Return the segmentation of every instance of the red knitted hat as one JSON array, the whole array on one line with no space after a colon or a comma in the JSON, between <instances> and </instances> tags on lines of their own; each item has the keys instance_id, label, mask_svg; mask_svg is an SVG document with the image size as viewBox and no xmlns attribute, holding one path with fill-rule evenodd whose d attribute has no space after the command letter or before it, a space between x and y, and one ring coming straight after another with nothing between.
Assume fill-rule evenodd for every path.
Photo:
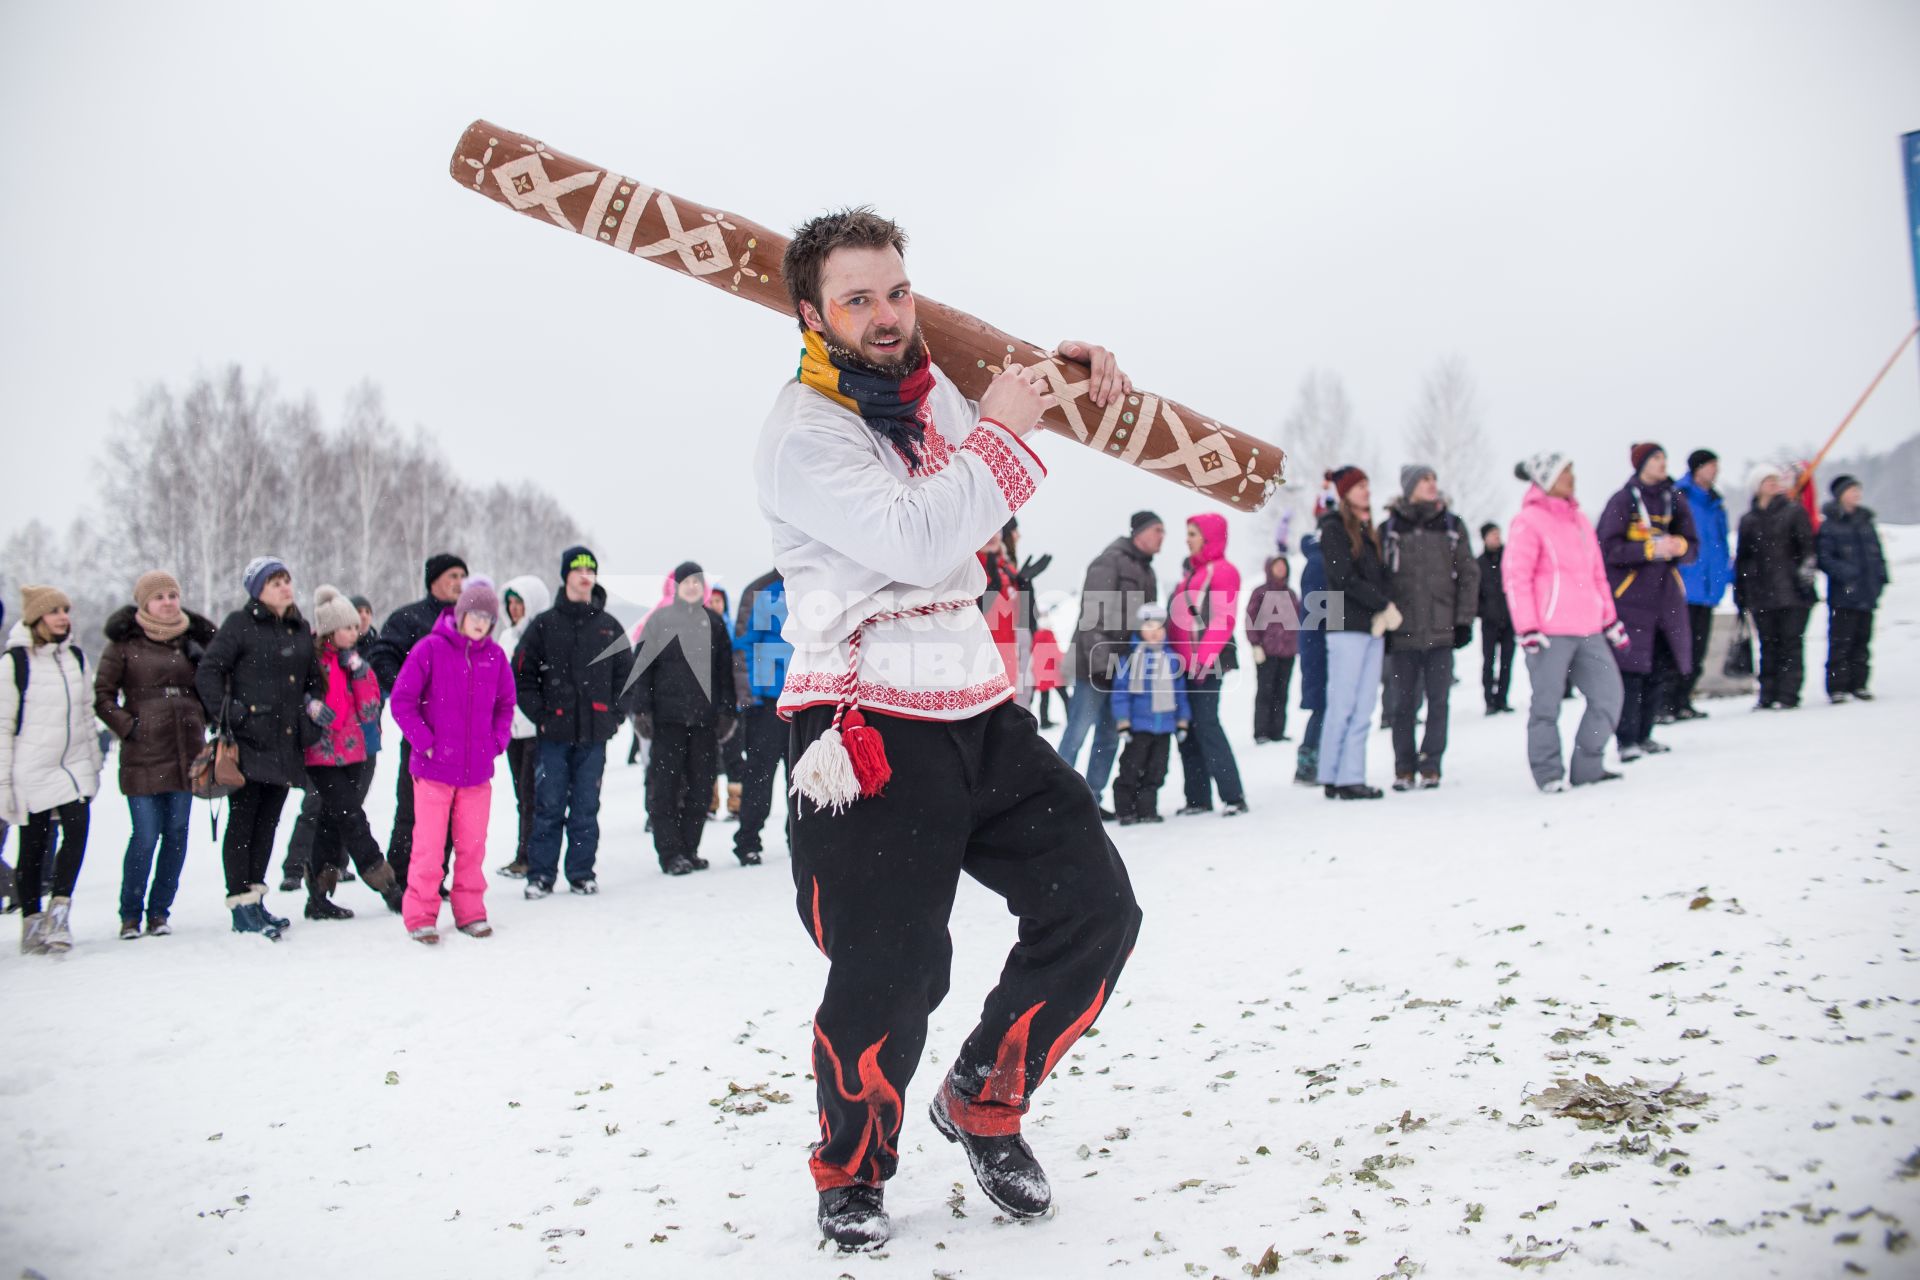
<instances>
[{"instance_id":1,"label":"red knitted hat","mask_svg":"<svg viewBox=\"0 0 1920 1280\"><path fill-rule=\"evenodd\" d=\"M1644 467L1648 459L1655 453L1665 453L1664 449L1660 444L1649 442L1632 444L1630 452L1631 463L1636 473Z\"/></svg>"},{"instance_id":2,"label":"red knitted hat","mask_svg":"<svg viewBox=\"0 0 1920 1280\"><path fill-rule=\"evenodd\" d=\"M1353 487L1368 480L1366 473L1356 466L1342 466L1325 473L1325 479L1332 484L1338 496L1344 499Z\"/></svg>"}]
</instances>

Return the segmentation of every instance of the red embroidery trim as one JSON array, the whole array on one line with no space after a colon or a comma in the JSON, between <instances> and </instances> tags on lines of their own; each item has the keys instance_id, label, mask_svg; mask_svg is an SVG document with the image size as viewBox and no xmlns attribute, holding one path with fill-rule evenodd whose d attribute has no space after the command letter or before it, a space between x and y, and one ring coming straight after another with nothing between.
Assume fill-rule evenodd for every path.
<instances>
[{"instance_id":1,"label":"red embroidery trim","mask_svg":"<svg viewBox=\"0 0 1920 1280\"><path fill-rule=\"evenodd\" d=\"M1012 688L1004 675L961 689L935 690L906 689L862 680L856 686L854 700L862 705L922 712L957 712L973 709L1004 695ZM845 690L844 676L828 672L790 672L784 687L784 696L804 696L810 694L841 695Z\"/></svg>"},{"instance_id":2,"label":"red embroidery trim","mask_svg":"<svg viewBox=\"0 0 1920 1280\"><path fill-rule=\"evenodd\" d=\"M1035 481L999 432L981 424L962 443L961 448L974 454L987 464L994 481L1011 509L1016 511L1033 497L1036 487Z\"/></svg>"}]
</instances>

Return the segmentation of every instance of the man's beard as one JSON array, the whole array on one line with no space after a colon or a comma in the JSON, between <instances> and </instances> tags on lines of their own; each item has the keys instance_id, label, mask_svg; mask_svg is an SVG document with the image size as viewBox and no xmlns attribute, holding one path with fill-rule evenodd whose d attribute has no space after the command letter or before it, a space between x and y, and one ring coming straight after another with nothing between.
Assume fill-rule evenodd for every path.
<instances>
[{"instance_id":1,"label":"man's beard","mask_svg":"<svg viewBox=\"0 0 1920 1280\"><path fill-rule=\"evenodd\" d=\"M897 359L885 363L873 361L844 343L829 329L823 336L823 342L835 363L845 368L893 379L903 378L917 371L927 358L926 347L920 327L916 321L915 329L903 344Z\"/></svg>"}]
</instances>

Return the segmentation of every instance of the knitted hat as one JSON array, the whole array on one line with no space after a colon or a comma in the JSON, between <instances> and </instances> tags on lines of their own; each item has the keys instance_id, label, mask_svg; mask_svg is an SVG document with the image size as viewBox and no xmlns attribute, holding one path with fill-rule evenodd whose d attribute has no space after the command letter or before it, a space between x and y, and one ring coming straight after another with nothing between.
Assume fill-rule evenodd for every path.
<instances>
[{"instance_id":1,"label":"knitted hat","mask_svg":"<svg viewBox=\"0 0 1920 1280\"><path fill-rule=\"evenodd\" d=\"M1407 464L1400 469L1400 481L1404 498L1411 500L1414 489L1424 479L1438 475L1432 467L1421 464Z\"/></svg>"},{"instance_id":2,"label":"knitted hat","mask_svg":"<svg viewBox=\"0 0 1920 1280\"><path fill-rule=\"evenodd\" d=\"M467 580L455 606L455 624L462 623L468 615L474 613L484 614L491 619L497 619L501 613L499 597L491 581L484 577L475 577Z\"/></svg>"},{"instance_id":3,"label":"knitted hat","mask_svg":"<svg viewBox=\"0 0 1920 1280\"><path fill-rule=\"evenodd\" d=\"M339 589L330 585L321 585L315 592L314 600L313 629L316 636L323 638L331 636L336 631L348 628L359 628L358 611Z\"/></svg>"},{"instance_id":4,"label":"knitted hat","mask_svg":"<svg viewBox=\"0 0 1920 1280\"><path fill-rule=\"evenodd\" d=\"M1571 459L1556 451L1541 451L1515 466L1514 473L1518 479L1536 484L1543 492L1550 492L1563 472L1571 465Z\"/></svg>"},{"instance_id":5,"label":"knitted hat","mask_svg":"<svg viewBox=\"0 0 1920 1280\"><path fill-rule=\"evenodd\" d=\"M1631 463L1636 473L1643 469L1649 458L1656 453L1665 454L1664 448L1660 444L1649 442L1635 443L1630 450Z\"/></svg>"},{"instance_id":6,"label":"knitted hat","mask_svg":"<svg viewBox=\"0 0 1920 1280\"><path fill-rule=\"evenodd\" d=\"M243 586L250 598L257 599L269 579L277 574L286 574L291 578L290 570L277 556L265 555L256 558L249 562L243 574Z\"/></svg>"},{"instance_id":7,"label":"knitted hat","mask_svg":"<svg viewBox=\"0 0 1920 1280\"><path fill-rule=\"evenodd\" d=\"M1855 476L1848 474L1843 474L1835 478L1830 484L1830 493L1837 501L1848 488L1861 486L1862 482Z\"/></svg>"},{"instance_id":8,"label":"knitted hat","mask_svg":"<svg viewBox=\"0 0 1920 1280\"><path fill-rule=\"evenodd\" d=\"M173 576L163 571L155 570L142 575L136 582L133 592L133 598L137 609L144 609L150 600L157 595L170 591L176 594L180 592L179 584Z\"/></svg>"},{"instance_id":9,"label":"knitted hat","mask_svg":"<svg viewBox=\"0 0 1920 1280\"><path fill-rule=\"evenodd\" d=\"M1769 478L1777 479L1784 483L1787 478L1787 472L1777 464L1762 462L1752 467L1747 476L1747 487L1749 491L1757 493L1762 483Z\"/></svg>"},{"instance_id":10,"label":"knitted hat","mask_svg":"<svg viewBox=\"0 0 1920 1280\"><path fill-rule=\"evenodd\" d=\"M49 613L61 608L71 608L71 602L68 596L58 588L44 585L26 585L21 588L22 602L22 623L30 628Z\"/></svg>"},{"instance_id":11,"label":"knitted hat","mask_svg":"<svg viewBox=\"0 0 1920 1280\"><path fill-rule=\"evenodd\" d=\"M468 566L462 558L451 553L440 553L429 557L425 563L424 577L426 590L431 593L433 586L444 574L453 569L458 568L464 573L468 572Z\"/></svg>"},{"instance_id":12,"label":"knitted hat","mask_svg":"<svg viewBox=\"0 0 1920 1280\"><path fill-rule=\"evenodd\" d=\"M373 612L373 608L369 599L363 595L354 595L350 597L350 602L357 611Z\"/></svg>"},{"instance_id":13,"label":"knitted hat","mask_svg":"<svg viewBox=\"0 0 1920 1280\"><path fill-rule=\"evenodd\" d=\"M1164 605L1149 602L1141 605L1137 611L1137 621L1142 624L1149 622L1159 622L1164 623L1168 617L1168 611Z\"/></svg>"},{"instance_id":14,"label":"knitted hat","mask_svg":"<svg viewBox=\"0 0 1920 1280\"><path fill-rule=\"evenodd\" d=\"M562 552L560 575L563 581L572 570L581 569L598 574L597 559L588 547L577 545Z\"/></svg>"},{"instance_id":15,"label":"knitted hat","mask_svg":"<svg viewBox=\"0 0 1920 1280\"><path fill-rule=\"evenodd\" d=\"M1130 536L1137 536L1146 529L1158 525L1164 526L1164 522L1161 517L1151 510L1143 510L1134 512L1130 519Z\"/></svg>"},{"instance_id":16,"label":"knitted hat","mask_svg":"<svg viewBox=\"0 0 1920 1280\"><path fill-rule=\"evenodd\" d=\"M1338 497L1344 499L1355 486L1368 480L1366 473L1356 466L1347 465L1326 472L1324 478L1332 484Z\"/></svg>"},{"instance_id":17,"label":"knitted hat","mask_svg":"<svg viewBox=\"0 0 1920 1280\"><path fill-rule=\"evenodd\" d=\"M674 585L677 587L689 577L703 576L704 572L700 565L691 561L681 563L674 569L672 574Z\"/></svg>"},{"instance_id":18,"label":"knitted hat","mask_svg":"<svg viewBox=\"0 0 1920 1280\"><path fill-rule=\"evenodd\" d=\"M1710 463L1719 461L1718 455L1710 449L1696 449L1688 456L1687 463L1689 473L1697 472L1700 468Z\"/></svg>"}]
</instances>

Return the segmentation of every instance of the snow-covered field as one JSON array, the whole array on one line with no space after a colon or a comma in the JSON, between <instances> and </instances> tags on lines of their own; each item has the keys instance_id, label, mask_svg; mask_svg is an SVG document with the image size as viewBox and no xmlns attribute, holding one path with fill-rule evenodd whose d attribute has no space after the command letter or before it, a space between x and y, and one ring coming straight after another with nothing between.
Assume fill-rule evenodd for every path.
<instances>
[{"instance_id":1,"label":"snow-covered field","mask_svg":"<svg viewBox=\"0 0 1920 1280\"><path fill-rule=\"evenodd\" d=\"M1291 784L1292 747L1250 745L1245 676L1229 710L1254 813L1116 831L1147 916L1118 997L1037 1102L1028 1130L1057 1187L1057 1216L1025 1226L996 1221L956 1150L933 1135L920 1109L1012 940L1012 921L984 890L962 890L953 997L937 1014L889 1199L897 1237L882 1254L844 1257L819 1249L805 1151L815 1131L805 1053L824 964L800 929L777 835L764 868L734 866L726 824L708 830L709 873L665 880L642 833L640 771L609 763L599 897L525 902L509 881L489 895L497 937L418 947L361 885L342 889L355 921L307 924L294 894L273 900L296 924L282 945L230 935L202 809L171 939L114 939L124 804L103 795L76 901L77 948L59 961L0 952L0 1275L67 1277L389 1276L980 1277L1328 1275L1466 1277L1524 1273L1758 1277L1920 1274L1920 1069L1917 1065L1920 767L1912 732L1920 680L1920 531L1889 530L1897 581L1880 616L1875 703L1830 708L1818 691L1824 620L1809 638L1808 708L1788 715L1712 703L1710 719L1663 731L1673 753L1631 765L1624 783L1550 798L1534 792L1523 761L1523 716L1480 717L1477 650L1464 651L1444 790L1338 806ZM1611 1085L1681 1086L1633 1123L1588 1129L1527 1099L1587 1072ZM391 815L391 773L384 769L373 806L377 832ZM512 809L497 795L494 845L507 849ZM1375 735L1372 780L1391 772L1385 736Z\"/></svg>"}]
</instances>

